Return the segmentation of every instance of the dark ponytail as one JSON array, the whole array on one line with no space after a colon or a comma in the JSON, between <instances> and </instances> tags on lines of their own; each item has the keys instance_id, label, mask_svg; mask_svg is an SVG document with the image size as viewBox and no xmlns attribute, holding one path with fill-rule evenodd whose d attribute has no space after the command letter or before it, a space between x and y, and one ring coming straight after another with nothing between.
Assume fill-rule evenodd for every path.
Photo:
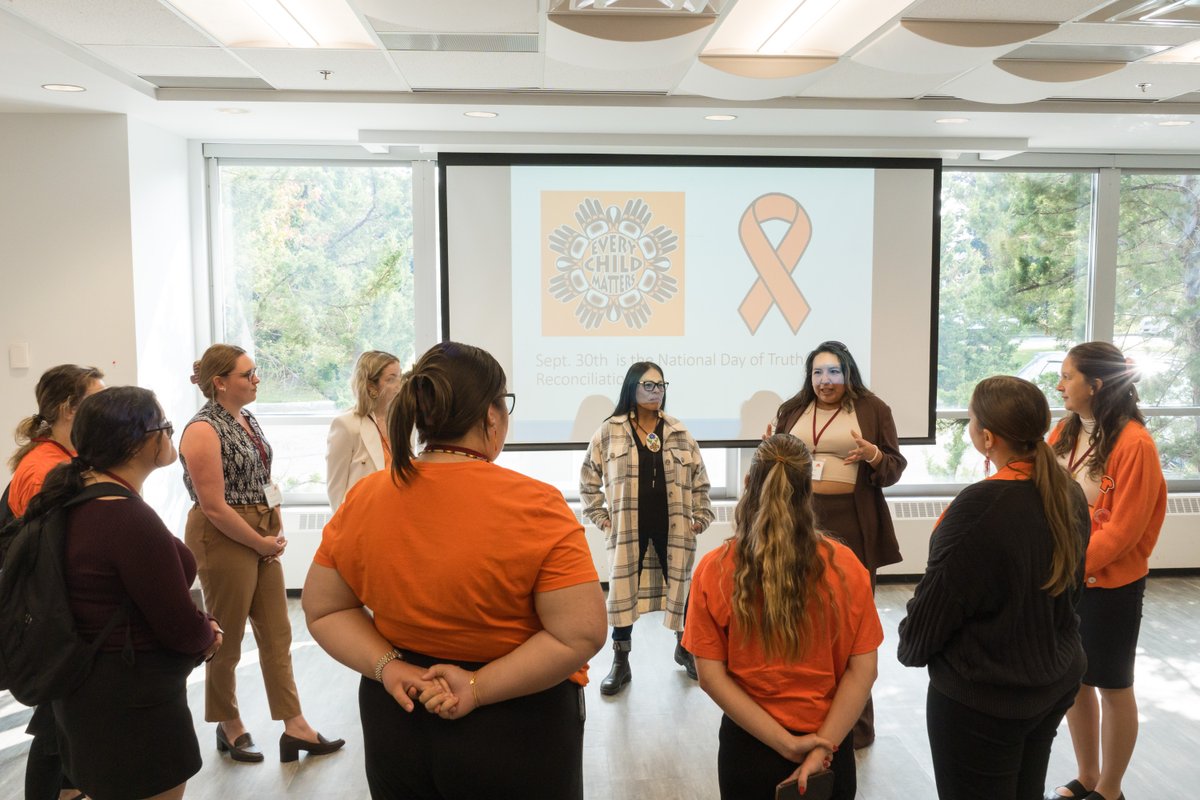
<instances>
[{"instance_id":1,"label":"dark ponytail","mask_svg":"<svg viewBox=\"0 0 1200 800\"><path fill-rule=\"evenodd\" d=\"M40 491L30 502L25 515L26 519L38 517L63 504L78 494L85 487L85 474L92 470L109 470L129 462L162 422L162 411L152 391L138 387L115 387L89 396L79 404L72 429L72 440L79 454L70 461L59 465L50 471Z\"/></svg>"},{"instance_id":2,"label":"dark ponytail","mask_svg":"<svg viewBox=\"0 0 1200 800\"><path fill-rule=\"evenodd\" d=\"M392 471L395 478L406 483L415 475L412 435L415 428L420 443L448 443L463 438L477 425L485 425L487 410L492 404L503 403L507 377L495 358L481 348L455 342L441 342L423 354L404 376L388 420L388 434L393 456Z\"/></svg>"}]
</instances>

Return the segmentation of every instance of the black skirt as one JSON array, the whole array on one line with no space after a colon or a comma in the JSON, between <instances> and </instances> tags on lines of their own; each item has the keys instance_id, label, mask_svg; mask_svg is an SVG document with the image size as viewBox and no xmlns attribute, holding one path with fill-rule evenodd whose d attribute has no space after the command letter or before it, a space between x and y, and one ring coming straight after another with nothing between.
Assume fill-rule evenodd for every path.
<instances>
[{"instance_id":1,"label":"black skirt","mask_svg":"<svg viewBox=\"0 0 1200 800\"><path fill-rule=\"evenodd\" d=\"M127 663L120 653L100 653L85 683L72 694L53 703L60 751L65 771L80 790L93 800L133 800L152 796L185 782L200 770L202 763L186 692L186 679L195 666L195 658L165 651L140 651L133 653L133 664Z\"/></svg>"}]
</instances>

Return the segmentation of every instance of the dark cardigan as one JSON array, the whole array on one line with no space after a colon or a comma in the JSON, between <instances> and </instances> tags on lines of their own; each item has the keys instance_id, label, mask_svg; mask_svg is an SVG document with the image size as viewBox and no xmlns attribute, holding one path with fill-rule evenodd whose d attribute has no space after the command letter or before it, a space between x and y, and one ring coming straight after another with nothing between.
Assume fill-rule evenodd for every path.
<instances>
[{"instance_id":1,"label":"dark cardigan","mask_svg":"<svg viewBox=\"0 0 1200 800\"><path fill-rule=\"evenodd\" d=\"M897 433L890 407L875 395L867 395L854 400L854 409L863 438L879 447L883 457L879 464L873 467L864 464L861 468L852 494L866 552L860 555L865 566L873 573L879 568L902 561L893 523L881 489L897 483L908 463L900 452ZM785 433L790 431L805 409L800 409L787 418L779 419L776 428L778 432Z\"/></svg>"},{"instance_id":2,"label":"dark cardigan","mask_svg":"<svg viewBox=\"0 0 1200 800\"><path fill-rule=\"evenodd\" d=\"M931 684L943 694L979 712L1006 719L1028 719L1045 712L1066 694L1077 689L1086 666L1075 608L1082 593L1083 558L1078 562L1076 587L1053 597L1042 587L1049 575L1054 546L1037 488L1030 480L992 480L976 483L961 491L942 517L931 538L928 567L907 607L907 616L899 625L898 659L907 666L927 666ZM1085 549L1091 526L1082 491L1076 485L1076 529Z\"/></svg>"}]
</instances>

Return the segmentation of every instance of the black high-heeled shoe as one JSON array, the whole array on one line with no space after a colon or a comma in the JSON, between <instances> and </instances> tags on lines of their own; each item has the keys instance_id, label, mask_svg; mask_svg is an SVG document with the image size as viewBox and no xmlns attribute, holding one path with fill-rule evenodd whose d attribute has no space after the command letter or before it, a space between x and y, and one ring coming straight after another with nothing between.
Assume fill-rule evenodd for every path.
<instances>
[{"instance_id":1,"label":"black high-heeled shoe","mask_svg":"<svg viewBox=\"0 0 1200 800\"><path fill-rule=\"evenodd\" d=\"M259 748L255 745L249 732L244 733L231 743L227 737L221 724L218 722L216 730L216 745L219 753L229 752L231 760L248 763L257 763L264 761L264 755Z\"/></svg>"},{"instance_id":2,"label":"black high-heeled shoe","mask_svg":"<svg viewBox=\"0 0 1200 800\"><path fill-rule=\"evenodd\" d=\"M345 742L343 739L329 740L318 732L318 742L312 742L291 736L285 733L280 737L280 761L285 763L297 761L301 750L305 751L311 755L322 755L334 752L344 746Z\"/></svg>"}]
</instances>

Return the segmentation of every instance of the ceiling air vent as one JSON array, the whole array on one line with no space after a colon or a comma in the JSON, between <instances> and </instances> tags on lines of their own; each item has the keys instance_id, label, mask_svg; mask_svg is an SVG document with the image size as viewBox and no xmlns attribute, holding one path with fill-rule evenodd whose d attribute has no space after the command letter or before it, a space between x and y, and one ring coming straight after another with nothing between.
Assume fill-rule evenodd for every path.
<instances>
[{"instance_id":1,"label":"ceiling air vent","mask_svg":"<svg viewBox=\"0 0 1200 800\"><path fill-rule=\"evenodd\" d=\"M534 53L538 52L538 35L534 33L419 33L393 32L379 34L380 39L386 48L391 51L430 52L487 52Z\"/></svg>"},{"instance_id":2,"label":"ceiling air vent","mask_svg":"<svg viewBox=\"0 0 1200 800\"><path fill-rule=\"evenodd\" d=\"M161 89L220 89L227 90L250 89L275 89L272 85L259 78L243 77L164 76L139 75L141 79L146 81Z\"/></svg>"}]
</instances>

